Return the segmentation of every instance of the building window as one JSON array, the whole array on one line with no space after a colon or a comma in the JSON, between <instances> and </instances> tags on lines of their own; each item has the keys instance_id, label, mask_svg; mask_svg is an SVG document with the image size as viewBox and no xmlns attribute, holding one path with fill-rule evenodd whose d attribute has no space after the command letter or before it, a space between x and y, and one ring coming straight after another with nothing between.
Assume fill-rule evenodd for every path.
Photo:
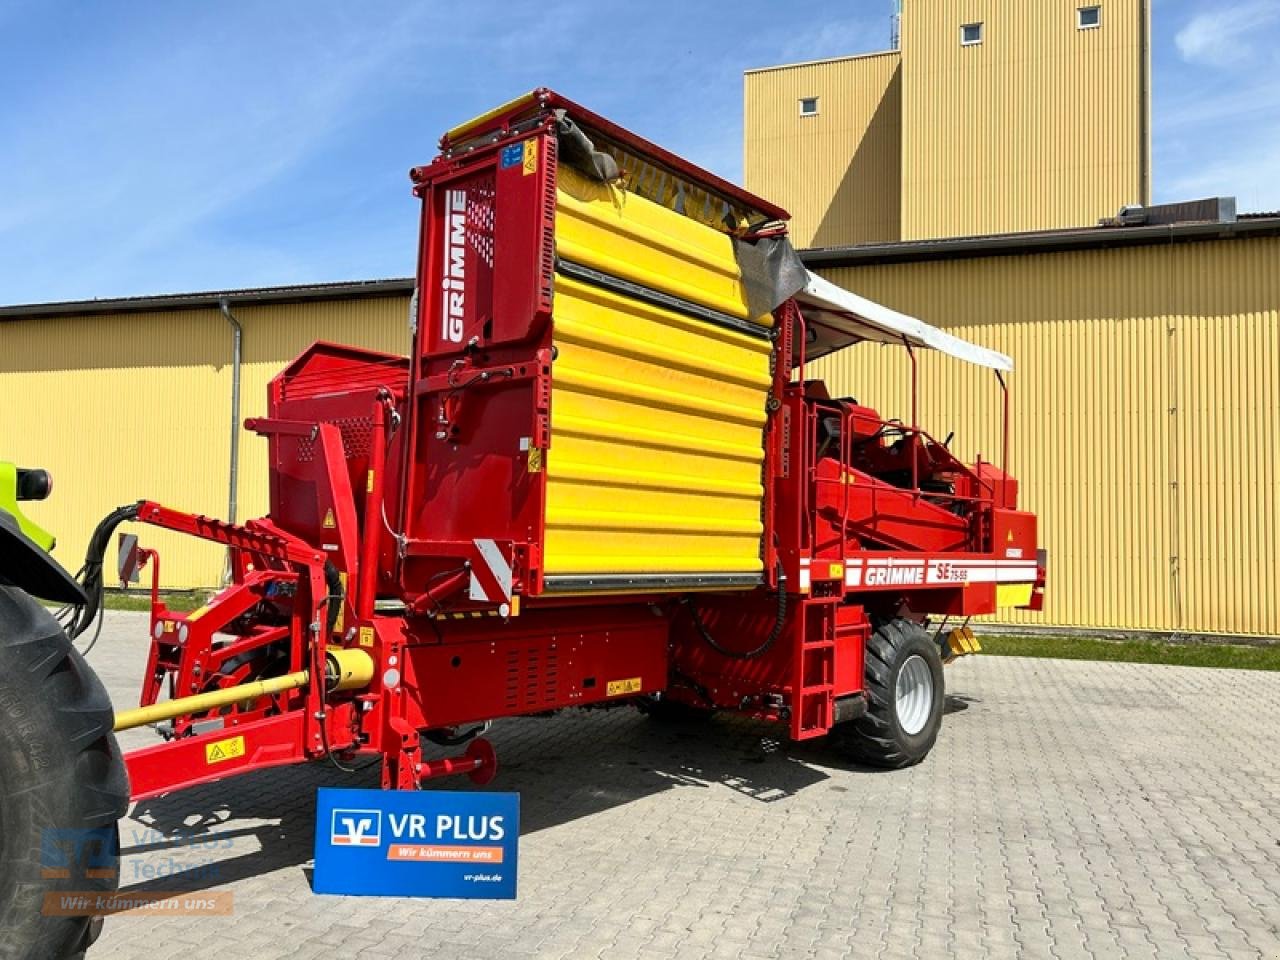
<instances>
[{"instance_id":1,"label":"building window","mask_svg":"<svg viewBox=\"0 0 1280 960\"><path fill-rule=\"evenodd\" d=\"M1078 30L1090 29L1100 27L1101 21L1101 6L1084 6L1077 9L1077 20Z\"/></svg>"},{"instance_id":2,"label":"building window","mask_svg":"<svg viewBox=\"0 0 1280 960\"><path fill-rule=\"evenodd\" d=\"M814 116L818 114L819 110L819 97L808 97L799 99L800 116Z\"/></svg>"},{"instance_id":3,"label":"building window","mask_svg":"<svg viewBox=\"0 0 1280 960\"><path fill-rule=\"evenodd\" d=\"M983 23L979 22L961 25L961 45L975 45L983 43Z\"/></svg>"}]
</instances>

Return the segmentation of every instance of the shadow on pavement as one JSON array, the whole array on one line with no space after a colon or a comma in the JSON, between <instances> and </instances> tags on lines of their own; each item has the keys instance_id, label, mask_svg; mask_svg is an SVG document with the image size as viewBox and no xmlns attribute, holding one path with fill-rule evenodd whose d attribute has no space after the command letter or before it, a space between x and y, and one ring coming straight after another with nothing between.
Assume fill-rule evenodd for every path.
<instances>
[{"instance_id":1,"label":"shadow on pavement","mask_svg":"<svg viewBox=\"0 0 1280 960\"><path fill-rule=\"evenodd\" d=\"M516 718L495 723L489 735L499 754L499 776L487 788L520 793L522 835L550 828L668 790L728 789L760 803L779 802L829 778L821 767L884 773L839 759L820 740L797 744L781 740L775 727L728 715L691 723L657 723L628 707L607 711L571 711L546 718ZM380 764L364 761L356 773L344 773L325 761L253 773L140 802L120 828L124 863L120 886L139 893L194 892L309 862L312 856L315 790L320 787L377 788ZM450 777L431 786L444 790L479 790L463 777ZM966 698L948 697L948 712L967 708ZM176 863L174 869L148 871L147 862ZM208 869L193 869L203 851ZM237 845L251 848L237 855Z\"/></svg>"}]
</instances>

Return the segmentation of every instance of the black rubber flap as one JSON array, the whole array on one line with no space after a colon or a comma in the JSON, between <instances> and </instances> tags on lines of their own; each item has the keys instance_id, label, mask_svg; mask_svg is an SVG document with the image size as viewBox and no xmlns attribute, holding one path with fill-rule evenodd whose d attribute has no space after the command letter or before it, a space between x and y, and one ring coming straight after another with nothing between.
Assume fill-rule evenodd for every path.
<instances>
[{"instance_id":1,"label":"black rubber flap","mask_svg":"<svg viewBox=\"0 0 1280 960\"><path fill-rule=\"evenodd\" d=\"M611 182L619 178L620 172L616 160L609 154L596 150L594 143L567 115L563 108L555 111L557 126L557 135L560 160L598 181Z\"/></svg>"}]
</instances>

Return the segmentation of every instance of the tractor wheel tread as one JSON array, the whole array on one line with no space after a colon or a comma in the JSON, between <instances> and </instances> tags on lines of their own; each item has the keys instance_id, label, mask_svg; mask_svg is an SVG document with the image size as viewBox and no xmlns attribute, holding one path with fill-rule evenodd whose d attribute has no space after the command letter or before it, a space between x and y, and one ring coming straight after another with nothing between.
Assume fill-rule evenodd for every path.
<instances>
[{"instance_id":1,"label":"tractor wheel tread","mask_svg":"<svg viewBox=\"0 0 1280 960\"><path fill-rule=\"evenodd\" d=\"M0 872L0 960L69 960L83 955L99 925L87 917L46 916L37 907L45 895L69 891L109 893L116 888L119 850L117 822L127 809L130 787L113 731L114 714L105 688L48 611L18 588L0 582L0 860L5 866ZM72 844L79 831L95 831L81 841L92 853L95 876L78 876L83 863L69 862L71 877L53 880L44 876L50 849L65 849L44 842L49 830L72 832Z\"/></svg>"}]
</instances>

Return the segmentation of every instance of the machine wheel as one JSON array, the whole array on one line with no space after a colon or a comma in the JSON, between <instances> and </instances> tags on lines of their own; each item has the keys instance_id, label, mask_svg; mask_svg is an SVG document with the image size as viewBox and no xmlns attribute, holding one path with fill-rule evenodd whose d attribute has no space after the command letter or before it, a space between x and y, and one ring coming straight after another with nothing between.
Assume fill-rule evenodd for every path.
<instances>
[{"instance_id":1,"label":"machine wheel","mask_svg":"<svg viewBox=\"0 0 1280 960\"><path fill-rule=\"evenodd\" d=\"M941 723L944 701L943 667L938 647L922 627L910 620L899 618L877 622L867 644L864 669L868 708L864 716L834 727L829 736L834 746L854 759L875 766L894 769L910 766L923 760L935 743Z\"/></svg>"},{"instance_id":2,"label":"machine wheel","mask_svg":"<svg viewBox=\"0 0 1280 960\"><path fill-rule=\"evenodd\" d=\"M46 895L62 893L109 893L117 887L119 854L118 821L128 807L128 783L123 761L113 734L113 711L106 689L47 610L18 588L0 583L0 932L0 960L58 960L82 956L102 924L89 916L58 916L45 911Z\"/></svg>"}]
</instances>

